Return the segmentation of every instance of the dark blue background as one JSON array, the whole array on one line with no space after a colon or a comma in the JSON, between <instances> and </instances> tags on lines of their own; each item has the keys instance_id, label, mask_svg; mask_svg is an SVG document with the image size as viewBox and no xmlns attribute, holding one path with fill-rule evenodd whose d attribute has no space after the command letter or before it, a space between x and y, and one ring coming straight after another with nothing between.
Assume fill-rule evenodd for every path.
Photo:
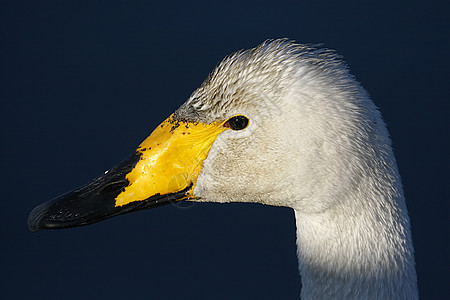
<instances>
[{"instance_id":1,"label":"dark blue background","mask_svg":"<svg viewBox=\"0 0 450 300\"><path fill-rule=\"evenodd\" d=\"M447 2L394 1L246 1L194 2L106 1L3 1L0 6L1 26L1 199L0 203L1 233L0 298L5 299L105 299L170 298L223 299L227 298L296 299L300 292L300 278L297 272L294 217L291 209L260 206L256 204L189 204L163 207L119 217L87 227L57 231L29 232L26 226L27 215L34 206L87 182L129 155L152 130L182 103L224 56L239 49L253 47L267 38L288 37L300 42L321 43L338 51L350 65L351 71L369 92L384 116L391 134L404 186L412 224L421 299L441 299L449 294L449 131L449 14Z\"/></svg>"}]
</instances>

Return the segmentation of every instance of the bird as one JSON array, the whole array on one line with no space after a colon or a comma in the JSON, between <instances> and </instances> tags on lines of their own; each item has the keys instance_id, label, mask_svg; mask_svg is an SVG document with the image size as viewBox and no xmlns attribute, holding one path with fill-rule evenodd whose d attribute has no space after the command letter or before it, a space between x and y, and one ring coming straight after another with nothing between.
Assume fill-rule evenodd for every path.
<instances>
[{"instance_id":1,"label":"bird","mask_svg":"<svg viewBox=\"0 0 450 300\"><path fill-rule=\"evenodd\" d=\"M320 45L300 44L287 38L267 40L254 48L238 51L224 58L184 103L152 132L128 158L89 183L34 208L27 219L31 231L65 228L90 224L118 215L179 201L259 203L292 208L295 216L298 265L302 286L300 299L419 299L410 224L401 181L388 132L380 112L366 91L350 72L348 66L336 52Z\"/></svg>"}]
</instances>

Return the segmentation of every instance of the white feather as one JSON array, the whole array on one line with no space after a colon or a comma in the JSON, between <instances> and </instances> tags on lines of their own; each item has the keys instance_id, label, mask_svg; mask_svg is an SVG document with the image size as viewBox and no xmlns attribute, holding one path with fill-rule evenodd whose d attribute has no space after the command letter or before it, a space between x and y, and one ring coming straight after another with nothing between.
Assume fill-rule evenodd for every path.
<instances>
[{"instance_id":1,"label":"white feather","mask_svg":"<svg viewBox=\"0 0 450 300\"><path fill-rule=\"evenodd\" d=\"M230 202L253 202L294 208L296 218L299 267L302 280L301 299L418 299L418 294L409 221L400 179L387 130L379 112L365 91L349 73L347 68L332 51L296 44L287 40L266 41L254 49L236 53L220 63L203 84L175 114L179 118L208 122L225 119L239 113L250 118L249 127L241 131L228 130L219 135L203 165L194 193L200 197L199 201Z\"/></svg>"}]
</instances>

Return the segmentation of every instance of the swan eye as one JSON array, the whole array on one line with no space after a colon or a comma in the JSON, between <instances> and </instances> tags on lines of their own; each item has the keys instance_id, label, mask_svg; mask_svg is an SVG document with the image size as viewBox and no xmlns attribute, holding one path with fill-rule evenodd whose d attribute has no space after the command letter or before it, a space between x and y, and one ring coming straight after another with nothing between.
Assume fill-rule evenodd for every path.
<instances>
[{"instance_id":1,"label":"swan eye","mask_svg":"<svg viewBox=\"0 0 450 300\"><path fill-rule=\"evenodd\" d=\"M225 122L224 127L230 128L233 130L242 130L246 128L248 126L249 120L247 117L240 115L236 116L234 116Z\"/></svg>"}]
</instances>

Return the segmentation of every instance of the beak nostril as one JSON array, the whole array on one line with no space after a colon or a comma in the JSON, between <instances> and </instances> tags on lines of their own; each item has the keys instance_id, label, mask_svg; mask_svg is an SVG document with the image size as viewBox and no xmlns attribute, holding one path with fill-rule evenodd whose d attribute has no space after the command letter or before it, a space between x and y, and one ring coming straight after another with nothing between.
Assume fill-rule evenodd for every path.
<instances>
[{"instance_id":1,"label":"beak nostril","mask_svg":"<svg viewBox=\"0 0 450 300\"><path fill-rule=\"evenodd\" d=\"M126 180L122 180L114 182L109 183L104 187L103 188L100 193L107 194L111 193L115 193L118 191L122 191L129 183L129 181L125 179Z\"/></svg>"}]
</instances>

